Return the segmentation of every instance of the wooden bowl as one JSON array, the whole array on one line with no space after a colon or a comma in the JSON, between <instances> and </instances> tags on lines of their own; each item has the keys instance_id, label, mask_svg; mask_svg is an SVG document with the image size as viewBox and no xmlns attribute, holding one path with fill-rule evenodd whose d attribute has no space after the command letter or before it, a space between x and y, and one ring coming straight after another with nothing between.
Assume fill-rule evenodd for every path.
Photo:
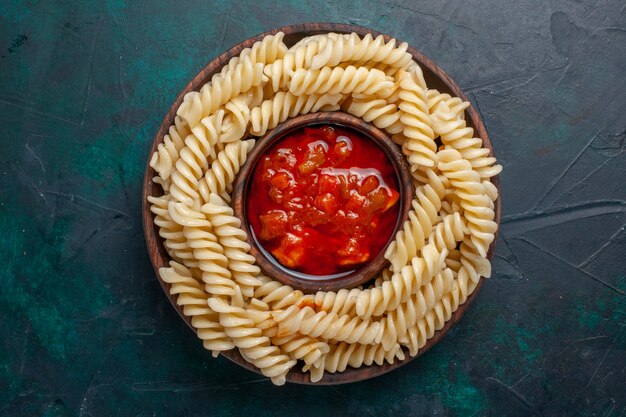
<instances>
[{"instance_id":1,"label":"wooden bowl","mask_svg":"<svg viewBox=\"0 0 626 417\"><path fill-rule=\"evenodd\" d=\"M306 23L286 26L268 31L243 41L213 60L192 79L179 94L165 116L159 129L149 152L150 157L156 150L173 122L178 108L182 102L186 93L198 90L233 57L238 56L243 49L251 47L255 42L260 41L266 36L281 32L285 33L284 41L289 47L306 36L331 32L348 34L354 32L362 36L368 33L375 37L382 33L355 25L331 23ZM148 164L145 173L142 198L142 213L147 249L158 280L170 302L190 328L195 331L191 325L191 320L183 314L182 308L176 304L177 296L169 293L171 285L163 281L158 274L159 268L168 266L170 260L161 239L147 200L147 196L161 196L163 191L160 186L151 180L157 174ZM366 366L357 369L347 368L344 372L335 374L325 373L321 381L314 383L318 385L339 384L360 381L387 373L413 360L433 347L463 315L476 296L484 279L482 277L474 291L445 324L420 350L417 356L411 358L407 352L406 359L390 364ZM443 93L447 93L467 101L466 96L448 74L413 47L409 46L408 51L420 65L429 88L434 88ZM475 130L475 136L482 138L484 147L490 149L493 156L493 149L483 122L473 105L465 110L467 124ZM258 369L243 359L237 349L221 353L228 359L252 371L259 373ZM291 370L287 376L287 381L294 383L311 384L309 376L298 367ZM499 197L495 203L495 221L499 226L501 217L501 205ZM493 259L497 234L489 249L487 257ZM499 175L491 179L493 183L500 191ZM387 42L392 37L382 34Z\"/></svg>"},{"instance_id":2,"label":"wooden bowl","mask_svg":"<svg viewBox=\"0 0 626 417\"><path fill-rule=\"evenodd\" d=\"M232 195L235 214L242 222L242 229L246 231L251 247L250 253L256 258L257 262L266 275L303 292L334 291L344 288L356 287L377 276L390 262L384 257L385 249L395 238L396 233L402 226L408 215L414 195L408 164L399 147L381 130L357 117L341 112L319 112L295 117L281 124L258 140L237 177ZM256 238L249 224L246 207L250 178L258 162L268 149L284 137L293 132L304 127L323 124L334 125L357 131L377 144L384 152L394 167L400 192L400 208L393 232L382 250L370 261L358 269L328 276L317 276L301 273L282 266L263 246Z\"/></svg>"}]
</instances>

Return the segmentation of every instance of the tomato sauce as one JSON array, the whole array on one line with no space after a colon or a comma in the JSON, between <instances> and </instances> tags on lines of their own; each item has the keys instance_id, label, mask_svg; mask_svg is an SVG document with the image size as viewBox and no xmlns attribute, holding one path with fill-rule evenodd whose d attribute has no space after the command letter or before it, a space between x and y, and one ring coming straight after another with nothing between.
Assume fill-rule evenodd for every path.
<instances>
[{"instance_id":1,"label":"tomato sauce","mask_svg":"<svg viewBox=\"0 0 626 417\"><path fill-rule=\"evenodd\" d=\"M262 156L254 169L252 181L248 194L247 216L255 237L284 267L311 275L331 275L356 269L378 255L388 241L395 227L400 206L397 177L393 166L382 149L371 140L358 132L328 125L304 128L282 138Z\"/></svg>"}]
</instances>

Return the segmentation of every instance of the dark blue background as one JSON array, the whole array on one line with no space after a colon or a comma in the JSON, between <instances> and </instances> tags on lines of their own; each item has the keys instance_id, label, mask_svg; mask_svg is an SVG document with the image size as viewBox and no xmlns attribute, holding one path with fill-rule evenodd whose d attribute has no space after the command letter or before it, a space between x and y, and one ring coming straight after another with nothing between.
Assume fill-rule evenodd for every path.
<instances>
[{"instance_id":1,"label":"dark blue background","mask_svg":"<svg viewBox=\"0 0 626 417\"><path fill-rule=\"evenodd\" d=\"M537 415L626 416L626 231L626 96L626 5L619 1L400 1L180 2L97 1L93 2L4 1L0 5L0 399L0 415L21 416L262 416ZM273 27L307 21L334 21L364 25L408 41L450 73L482 114L501 165L503 220L492 276L458 325L431 351L402 369L371 381L335 387L272 386L268 381L223 359L212 359L167 302L150 266L141 229L141 183L150 144L165 112L184 85L212 58L241 40Z\"/></svg>"}]
</instances>

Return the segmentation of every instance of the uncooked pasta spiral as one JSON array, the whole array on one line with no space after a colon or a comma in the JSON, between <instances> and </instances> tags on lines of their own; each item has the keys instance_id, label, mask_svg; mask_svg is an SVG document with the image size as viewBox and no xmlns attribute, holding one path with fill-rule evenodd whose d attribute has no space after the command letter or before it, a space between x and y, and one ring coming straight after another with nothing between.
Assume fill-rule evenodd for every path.
<instances>
[{"instance_id":1,"label":"uncooked pasta spiral","mask_svg":"<svg viewBox=\"0 0 626 417\"><path fill-rule=\"evenodd\" d=\"M491 199L492 203L496 201L499 195L499 193L497 187L491 182L487 180L483 180L482 183L485 188L485 191L488 196Z\"/></svg>"},{"instance_id":2,"label":"uncooked pasta spiral","mask_svg":"<svg viewBox=\"0 0 626 417\"><path fill-rule=\"evenodd\" d=\"M434 245L430 244L422 247L421 256L413 257L410 264L405 266L398 272L393 275L391 280L383 281L379 287L375 287L363 290L357 297L355 313L360 317L366 319L371 316L379 316L383 314L387 311L395 309L400 303L404 302L419 289L423 282L427 282L436 274L440 271L443 266L447 253L447 249L439 253Z\"/></svg>"},{"instance_id":3,"label":"uncooked pasta spiral","mask_svg":"<svg viewBox=\"0 0 626 417\"><path fill-rule=\"evenodd\" d=\"M220 143L229 143L240 140L246 132L250 114L250 110L244 97L239 96L229 102L224 106L227 112L224 122L221 129L222 131L220 138Z\"/></svg>"},{"instance_id":4,"label":"uncooked pasta spiral","mask_svg":"<svg viewBox=\"0 0 626 417\"><path fill-rule=\"evenodd\" d=\"M257 278L261 281L261 285L255 289L253 297L269 305L271 309L276 310L284 309L285 308L296 303L304 294L299 290L294 290L290 287L279 282L262 275Z\"/></svg>"},{"instance_id":5,"label":"uncooked pasta spiral","mask_svg":"<svg viewBox=\"0 0 626 417\"><path fill-rule=\"evenodd\" d=\"M241 60L247 57L254 63L262 63L264 64L273 62L282 58L288 49L282 41L285 34L279 32L278 34L265 36L263 40L255 42L252 47L243 49L239 55L230 59L228 63L217 73L212 76L211 83L218 82L230 71L234 70Z\"/></svg>"},{"instance_id":6,"label":"uncooked pasta spiral","mask_svg":"<svg viewBox=\"0 0 626 417\"><path fill-rule=\"evenodd\" d=\"M426 237L430 234L433 227L440 220L438 213L441 207L441 200L444 195L444 186L436 174L430 173L430 183L416 189L416 196L412 203L413 208L409 213L409 219L404 223L403 227L396 235L396 240L390 244L385 253L385 258L391 262L391 267L392 271L399 271L412 257L416 256L418 251L424 246Z\"/></svg>"},{"instance_id":7,"label":"uncooked pasta spiral","mask_svg":"<svg viewBox=\"0 0 626 417\"><path fill-rule=\"evenodd\" d=\"M464 112L470 105L470 103L464 101L458 97L453 97L446 93L441 93L435 89L428 89L426 92L428 108L431 114L437 111L442 112L447 110L450 115L454 118L460 119L464 119ZM439 107L441 103L445 103L445 106Z\"/></svg>"},{"instance_id":8,"label":"uncooked pasta spiral","mask_svg":"<svg viewBox=\"0 0 626 417\"><path fill-rule=\"evenodd\" d=\"M211 225L203 213L193 211L183 204L171 202L168 210L176 221L184 225L184 233L193 251L194 258L198 260L198 267L202 272L202 280L205 284L206 295L228 296L237 305L243 305L243 297L241 288L232 280L232 274L228 267L228 259L224 254L224 248L220 245Z\"/></svg>"},{"instance_id":9,"label":"uncooked pasta spiral","mask_svg":"<svg viewBox=\"0 0 626 417\"><path fill-rule=\"evenodd\" d=\"M175 125L170 126L168 133L164 137L163 143L159 144L157 150L152 156L150 162L150 166L158 173L160 178L164 180L168 179L171 173L173 165L178 158L179 153L184 145L184 140L190 132L188 125L179 116L175 116Z\"/></svg>"},{"instance_id":10,"label":"uncooked pasta spiral","mask_svg":"<svg viewBox=\"0 0 626 417\"><path fill-rule=\"evenodd\" d=\"M209 197L211 193L218 194L228 201L230 201L230 197L228 193L237 174L245 162L248 154L254 146L256 142L252 139L248 139L250 140L233 142L226 145L219 153L214 161L211 165L212 170L207 170L203 177L198 183L199 202L203 204L209 201Z\"/></svg>"},{"instance_id":11,"label":"uncooked pasta spiral","mask_svg":"<svg viewBox=\"0 0 626 417\"><path fill-rule=\"evenodd\" d=\"M232 273L234 280L239 286L244 296L251 297L254 293L254 288L262 284L260 280L256 278L260 273L260 268L255 265L255 258L249 254L250 246L246 241L247 237L245 232L240 227L241 221L234 216L233 209L229 206L216 194L211 194L208 203L202 206L202 212L206 214L218 238L220 244L224 249L224 254L228 260L228 268Z\"/></svg>"},{"instance_id":12,"label":"uncooked pasta spiral","mask_svg":"<svg viewBox=\"0 0 626 417\"><path fill-rule=\"evenodd\" d=\"M389 312L382 320L383 326L383 334L381 342L386 348L390 348L397 341L406 342L408 329L413 326L432 309L439 300L451 291L454 279L452 270L446 268L434 276L432 280L421 286L419 290L397 308Z\"/></svg>"},{"instance_id":13,"label":"uncooked pasta spiral","mask_svg":"<svg viewBox=\"0 0 626 417\"><path fill-rule=\"evenodd\" d=\"M159 234L164 240L164 245L170 257L177 262L184 263L190 267L197 267L197 261L194 256L183 233L183 227L171 219L168 209L168 205L171 200L168 194L160 197L149 196L148 200L151 204L150 208L151 212L155 215L154 222L159 228Z\"/></svg>"},{"instance_id":14,"label":"uncooked pasta spiral","mask_svg":"<svg viewBox=\"0 0 626 417\"><path fill-rule=\"evenodd\" d=\"M225 332L239 349L243 357L252 363L266 376L271 378L274 383L280 385L284 384L287 372L296 364L296 360L290 358L281 352L277 346L272 345L270 338L262 335L262 330L255 326L254 320L250 316L250 311L230 304L222 297L210 297L207 302L212 309L219 314L219 320Z\"/></svg>"},{"instance_id":15,"label":"uncooked pasta spiral","mask_svg":"<svg viewBox=\"0 0 626 417\"><path fill-rule=\"evenodd\" d=\"M426 95L424 90L409 73L400 72L400 84L399 97L401 101L399 107L402 113L400 119L405 126L401 134L395 135L394 141L401 144L409 162L412 164L412 170L416 169L420 166L432 167L436 165L437 158L436 153L435 134L431 125L430 116L426 101Z\"/></svg>"},{"instance_id":16,"label":"uncooked pasta spiral","mask_svg":"<svg viewBox=\"0 0 626 417\"><path fill-rule=\"evenodd\" d=\"M459 213L458 212L454 212L443 217L442 221L436 225L434 229L429 236L428 241L430 243L432 242L439 251L446 249L450 251L456 248L457 244L463 240L465 233L467 229Z\"/></svg>"},{"instance_id":17,"label":"uncooked pasta spiral","mask_svg":"<svg viewBox=\"0 0 626 417\"><path fill-rule=\"evenodd\" d=\"M299 300L298 305L299 307L308 306L313 306L317 310L341 315L353 313L357 298L362 291L358 289L341 289L336 292L332 291L328 292L320 291L313 295L306 295Z\"/></svg>"},{"instance_id":18,"label":"uncooked pasta spiral","mask_svg":"<svg viewBox=\"0 0 626 417\"><path fill-rule=\"evenodd\" d=\"M203 119L202 124L196 127L192 133L185 138L186 145L180 152L179 158L176 162L175 167L171 175L172 184L170 188L170 193L173 198L190 206L198 199L199 195L197 191L198 181L202 176L209 164L209 160L215 157L215 147L218 142L224 115L223 111Z\"/></svg>"},{"instance_id":19,"label":"uncooked pasta spiral","mask_svg":"<svg viewBox=\"0 0 626 417\"><path fill-rule=\"evenodd\" d=\"M407 66L412 60L411 55L406 52L408 48L408 44L402 43L396 48L396 39L391 39L386 43L382 34L374 38L369 33L362 38L355 33L347 35L340 35L329 37L327 42L313 59L311 69L317 69L327 66L335 67L344 62L353 62L361 65L366 64L382 64L394 68L402 68Z\"/></svg>"},{"instance_id":20,"label":"uncooked pasta spiral","mask_svg":"<svg viewBox=\"0 0 626 417\"><path fill-rule=\"evenodd\" d=\"M491 264L485 257L481 255L475 244L471 241L463 241L460 246L459 251L461 255L460 260L463 269L467 271L472 280L477 283L481 276L488 278L491 276Z\"/></svg>"},{"instance_id":21,"label":"uncooked pasta spiral","mask_svg":"<svg viewBox=\"0 0 626 417\"><path fill-rule=\"evenodd\" d=\"M288 84L295 71L302 68L310 68L313 58L318 52L319 47L324 45L328 40L324 35L314 39L308 39L308 42L294 45L282 58L266 65L264 69L264 74L271 80L268 84L274 93L288 88Z\"/></svg>"},{"instance_id":22,"label":"uncooked pasta spiral","mask_svg":"<svg viewBox=\"0 0 626 417\"><path fill-rule=\"evenodd\" d=\"M435 331L442 329L446 321L448 321L458 305L454 309L451 300L451 295L450 293L436 304L435 308L431 309L416 325L407 330L408 337L406 344L411 355L416 355L419 350L426 344L427 340L433 337Z\"/></svg>"},{"instance_id":23,"label":"uncooked pasta spiral","mask_svg":"<svg viewBox=\"0 0 626 417\"><path fill-rule=\"evenodd\" d=\"M210 115L220 107L241 93L248 91L253 87L257 86L267 79L263 73L264 65L261 63L253 63L249 57L245 57L233 69L226 72L223 77L219 77L203 87L199 92L188 93L185 97L183 102L177 111L177 115L187 122L192 128L199 123L202 118Z\"/></svg>"},{"instance_id":24,"label":"uncooked pasta spiral","mask_svg":"<svg viewBox=\"0 0 626 417\"><path fill-rule=\"evenodd\" d=\"M217 356L220 352L232 349L234 345L231 340L224 331L218 320L218 314L209 308L207 302L206 295L201 282L194 278L190 270L177 262L171 261L169 268L160 268L160 275L165 282L171 284L170 294L178 294L177 300L177 304L182 307L185 315L191 318L191 324L196 330L197 335L203 342L203 346L208 350L212 351L213 357Z\"/></svg>"},{"instance_id":25,"label":"uncooked pasta spiral","mask_svg":"<svg viewBox=\"0 0 626 417\"><path fill-rule=\"evenodd\" d=\"M351 99L346 109L346 112L361 118L367 122L372 122L377 128L384 129L390 134L396 134L402 132L403 126L400 120L401 115L395 103L390 103L384 99L378 99L367 96L358 96Z\"/></svg>"},{"instance_id":26,"label":"uncooked pasta spiral","mask_svg":"<svg viewBox=\"0 0 626 417\"><path fill-rule=\"evenodd\" d=\"M272 36L267 36L260 42L255 43L251 49L242 51L239 57L233 58L228 64L197 92L192 92L187 94L177 112L191 127L195 126L202 118L211 115L216 109L241 93L248 91L253 87L262 83L265 79L263 73L264 65L282 57L286 51L286 47L282 42L283 33Z\"/></svg>"},{"instance_id":27,"label":"uncooked pasta spiral","mask_svg":"<svg viewBox=\"0 0 626 417\"><path fill-rule=\"evenodd\" d=\"M389 80L384 72L376 69L368 69L364 67L360 67L348 66L347 68L335 67L326 67L316 70L299 69L295 71L289 84L289 91L296 95L309 94L344 94L359 93L383 97L387 96L391 93L393 86L393 81Z\"/></svg>"},{"instance_id":28,"label":"uncooked pasta spiral","mask_svg":"<svg viewBox=\"0 0 626 417\"><path fill-rule=\"evenodd\" d=\"M292 333L288 335L280 337L276 336L271 339L272 343L276 346L280 347L281 351L285 353L290 357L297 360L302 360L307 368L320 367L326 355L330 350L328 343L319 340L315 338L297 333Z\"/></svg>"},{"instance_id":29,"label":"uncooked pasta spiral","mask_svg":"<svg viewBox=\"0 0 626 417\"><path fill-rule=\"evenodd\" d=\"M484 273L483 277L488 278L491 273L491 266L489 262L485 262L480 256L476 256L478 251L470 244L464 242L461 246L461 251L459 251L459 259L458 264L460 264L457 279L455 282L455 288L456 292L453 294L460 304L464 303L469 295L472 293L478 284L481 274Z\"/></svg>"},{"instance_id":30,"label":"uncooked pasta spiral","mask_svg":"<svg viewBox=\"0 0 626 417\"><path fill-rule=\"evenodd\" d=\"M482 257L486 257L488 248L494 238L494 234L497 229L497 225L493 220L495 215L491 205L491 200L486 193L484 185L480 181L480 176L472 167L469 161L465 160L457 150L451 149L446 149L439 152L439 168L450 181L455 188L456 195L460 198L462 207L468 222L467 226L471 235L471 239Z\"/></svg>"},{"instance_id":31,"label":"uncooked pasta spiral","mask_svg":"<svg viewBox=\"0 0 626 417\"><path fill-rule=\"evenodd\" d=\"M284 331L291 332L297 332L314 337L321 337L327 340L331 340L339 342L344 341L351 343L371 344L379 342L382 335L382 325L377 322L370 322L370 320L352 316L348 314L340 315L333 313L320 312L316 313L312 308L308 307L301 309L295 306L291 306L286 310L282 312L278 312L273 315L279 326L279 333Z\"/></svg>"},{"instance_id":32,"label":"uncooked pasta spiral","mask_svg":"<svg viewBox=\"0 0 626 417\"><path fill-rule=\"evenodd\" d=\"M490 152L488 148L482 148L482 139L473 137L474 132L472 128L466 126L465 120L457 117L457 113L451 110L446 102L440 102L432 115L432 126L436 133L440 136L443 143L460 152L463 158L470 162L473 170L479 174L482 179L490 178L500 173L502 169L500 165L494 165L496 161L495 157L489 156Z\"/></svg>"},{"instance_id":33,"label":"uncooked pasta spiral","mask_svg":"<svg viewBox=\"0 0 626 417\"><path fill-rule=\"evenodd\" d=\"M391 364L397 359L404 360L405 356L400 346L397 342L389 349L385 349L381 344L375 345L353 344L344 342L330 346L330 351L324 361L324 370L330 373L342 372L346 370L348 366L357 368L363 365L369 366L373 364L382 365L386 362Z\"/></svg>"},{"instance_id":34,"label":"uncooked pasta spiral","mask_svg":"<svg viewBox=\"0 0 626 417\"><path fill-rule=\"evenodd\" d=\"M426 90L428 89L424 76L423 72L420 66L415 61L411 61L407 67L405 72L412 74L415 82L422 88Z\"/></svg>"},{"instance_id":35,"label":"uncooked pasta spiral","mask_svg":"<svg viewBox=\"0 0 626 417\"><path fill-rule=\"evenodd\" d=\"M413 61L406 44L380 36L330 33L307 37L288 48L281 33L269 36L242 51L197 91L186 94L173 123L149 161L155 172L153 182L162 188L163 196L148 196L153 219L172 262L158 272L200 338L213 355L237 348L243 358L278 385L285 384L288 372L300 361L313 382L320 381L325 373L343 372L349 367L390 364L416 354L470 296L482 278L491 276L491 264L486 257L498 226L494 220L499 191L491 179L502 170L464 118L469 102L428 87L420 65ZM232 184L256 143L254 139L292 118L302 114L343 110L385 131L402 150L408 162L415 193L407 220L383 253L390 265L364 286L306 294L263 274L250 252L249 240L231 206Z\"/></svg>"},{"instance_id":36,"label":"uncooked pasta spiral","mask_svg":"<svg viewBox=\"0 0 626 417\"><path fill-rule=\"evenodd\" d=\"M278 92L270 99L266 100L259 106L252 109L250 119L251 121L250 134L256 136L263 136L269 129L273 129L279 124L290 118L294 117L300 114L307 114L311 112L326 111L335 111L339 109L339 102L344 96L340 94L327 94L295 95L290 92Z\"/></svg>"},{"instance_id":37,"label":"uncooked pasta spiral","mask_svg":"<svg viewBox=\"0 0 626 417\"><path fill-rule=\"evenodd\" d=\"M152 197L151 202L153 203L152 210L162 222L161 233L165 240L165 244L174 259L178 258L190 268L199 268L206 271L216 273L221 272L227 276L231 275L226 268L219 268L219 261L223 248L217 244L217 240L213 234L211 226L203 215L188 208L184 204L162 198L156 198Z\"/></svg>"},{"instance_id":38,"label":"uncooked pasta spiral","mask_svg":"<svg viewBox=\"0 0 626 417\"><path fill-rule=\"evenodd\" d=\"M249 56L253 62L259 62L264 64L276 61L284 56L288 49L286 45L283 42L284 33L279 32L274 35L268 35L263 38L263 40L256 42L250 49L246 48L240 53L239 57L245 56Z\"/></svg>"}]
</instances>

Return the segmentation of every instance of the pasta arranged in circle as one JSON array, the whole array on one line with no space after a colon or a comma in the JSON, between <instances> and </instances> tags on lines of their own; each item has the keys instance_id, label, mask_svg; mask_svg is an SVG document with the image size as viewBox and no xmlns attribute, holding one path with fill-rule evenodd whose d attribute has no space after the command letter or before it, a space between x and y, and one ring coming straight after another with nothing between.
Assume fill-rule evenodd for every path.
<instances>
[{"instance_id":1,"label":"pasta arranged in circle","mask_svg":"<svg viewBox=\"0 0 626 417\"><path fill-rule=\"evenodd\" d=\"M470 103L427 87L421 68L407 51L409 45L379 36L329 33L304 38L289 49L280 33L266 37L232 59L198 91L186 94L173 123L149 161L164 195L148 197L155 223L171 260L159 273L208 350L214 355L237 348L243 357L278 385L284 384L288 373L299 361L314 383L325 374L376 364L392 363L416 355L475 289L481 277L490 277L491 267L487 254L497 229L494 206L499 194L491 179L502 170L466 121L464 113ZM401 149L409 164L415 195L408 218L384 252L390 266L365 286L306 295L263 274L250 252L248 238L230 204L234 180L260 136L292 117L313 112L339 110L355 115L385 131Z\"/></svg>"}]
</instances>

